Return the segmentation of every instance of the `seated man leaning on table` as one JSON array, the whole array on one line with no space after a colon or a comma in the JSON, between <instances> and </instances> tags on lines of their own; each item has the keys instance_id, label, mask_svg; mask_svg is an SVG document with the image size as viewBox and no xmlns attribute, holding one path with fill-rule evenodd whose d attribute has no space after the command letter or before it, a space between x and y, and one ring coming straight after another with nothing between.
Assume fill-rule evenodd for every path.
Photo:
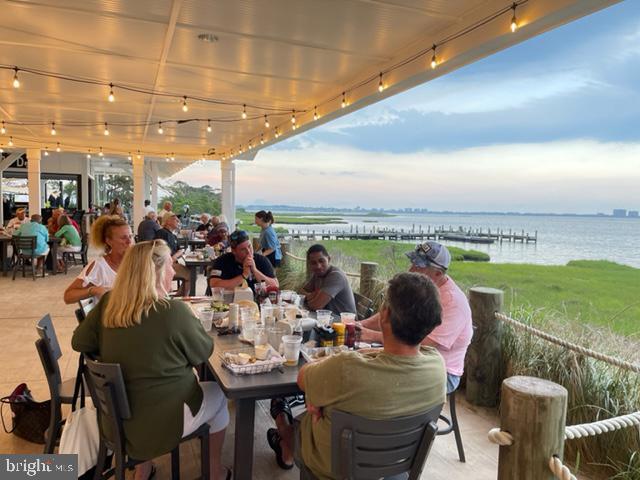
<instances>
[{"instance_id":1,"label":"seated man leaning on table","mask_svg":"<svg viewBox=\"0 0 640 480\"><path fill-rule=\"evenodd\" d=\"M11 236L16 231L24 224L29 223L30 219L27 217L25 208L18 208L16 211L16 216L9 221L6 227L6 233Z\"/></svg>"},{"instance_id":2,"label":"seated man leaning on table","mask_svg":"<svg viewBox=\"0 0 640 480\"><path fill-rule=\"evenodd\" d=\"M428 241L417 246L414 251L405 253L411 261L410 271L428 277L438 288L442 310L442 324L431 332L423 341L423 345L434 346L440 353L444 359L447 370L447 394L455 391L459 385L464 368L464 361L467 349L471 341L473 334L471 311L466 295L446 273L451 261L450 253L444 245L434 241ZM380 341L381 337L378 326L378 314L360 322L361 330L361 340L365 342Z\"/></svg>"},{"instance_id":3,"label":"seated man leaning on table","mask_svg":"<svg viewBox=\"0 0 640 480\"><path fill-rule=\"evenodd\" d=\"M300 423L292 424L291 412L285 403L280 403L280 411L272 405L272 414L276 419L277 428L267 431L268 442L275 452L278 463L282 468L290 468L293 461L302 461L318 479L333 478L331 471L331 416L335 409L372 419L387 419L417 414L444 403L446 375L442 358L433 347L421 347L421 341L442 321L437 289L427 277L412 273L400 273L390 280L386 300L378 316L384 343L384 349L362 353L355 351L345 352L315 363L307 363L299 370L298 385L306 394L307 410Z\"/></svg>"},{"instance_id":4,"label":"seated man leaning on table","mask_svg":"<svg viewBox=\"0 0 640 480\"><path fill-rule=\"evenodd\" d=\"M323 245L315 244L309 248L306 255L308 267L312 274L311 278L303 288L306 304L312 310L327 309L338 315L343 312L356 313L355 298L348 280L344 272L330 264L331 258Z\"/></svg>"},{"instance_id":5,"label":"seated man leaning on table","mask_svg":"<svg viewBox=\"0 0 640 480\"><path fill-rule=\"evenodd\" d=\"M212 288L219 287L230 289L241 286L245 283L254 291L256 282L265 282L269 286L278 286L278 282L271 264L264 256L254 253L251 241L246 231L236 230L229 237L231 252L221 255L213 261L209 284Z\"/></svg>"}]
</instances>

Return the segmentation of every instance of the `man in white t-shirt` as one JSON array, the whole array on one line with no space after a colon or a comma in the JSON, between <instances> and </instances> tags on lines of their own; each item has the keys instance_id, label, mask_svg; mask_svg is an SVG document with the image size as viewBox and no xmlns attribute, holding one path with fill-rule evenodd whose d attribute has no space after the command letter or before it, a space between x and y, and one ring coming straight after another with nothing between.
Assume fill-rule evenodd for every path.
<instances>
[{"instance_id":1,"label":"man in white t-shirt","mask_svg":"<svg viewBox=\"0 0 640 480\"><path fill-rule=\"evenodd\" d=\"M6 233L11 236L16 231L24 224L28 223L29 219L26 214L26 208L18 208L16 211L16 217L12 218L8 223L6 227Z\"/></svg>"}]
</instances>

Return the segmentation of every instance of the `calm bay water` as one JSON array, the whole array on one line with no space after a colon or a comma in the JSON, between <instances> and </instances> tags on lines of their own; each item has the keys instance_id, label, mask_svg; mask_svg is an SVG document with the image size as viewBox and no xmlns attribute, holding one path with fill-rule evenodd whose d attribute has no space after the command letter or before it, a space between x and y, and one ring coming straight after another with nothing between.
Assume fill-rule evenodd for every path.
<instances>
[{"instance_id":1,"label":"calm bay water","mask_svg":"<svg viewBox=\"0 0 640 480\"><path fill-rule=\"evenodd\" d=\"M425 214L423 215L400 215L383 218L342 216L350 224L308 225L289 225L285 227L297 230L336 231L347 230L357 225L360 232L364 228L368 231L374 226L410 230L414 225L417 230L420 224L425 230L429 225L432 229L442 226L456 228L460 226L473 229L482 228L485 232L489 227L493 231L500 229L518 232L522 230L532 235L538 231L538 244L527 244L503 242L489 245L454 242L442 242L446 244L482 251L490 254L492 262L501 263L564 264L571 260L583 259L596 260L608 260L635 267L640 269L640 219L634 218L498 215Z\"/></svg>"}]
</instances>

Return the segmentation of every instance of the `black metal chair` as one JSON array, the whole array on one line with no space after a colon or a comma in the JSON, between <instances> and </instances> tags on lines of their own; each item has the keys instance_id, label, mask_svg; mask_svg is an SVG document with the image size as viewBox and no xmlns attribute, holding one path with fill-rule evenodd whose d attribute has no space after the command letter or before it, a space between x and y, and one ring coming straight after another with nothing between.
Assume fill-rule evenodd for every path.
<instances>
[{"instance_id":1,"label":"black metal chair","mask_svg":"<svg viewBox=\"0 0 640 480\"><path fill-rule=\"evenodd\" d=\"M15 236L12 238L13 254L13 280L15 280L16 274L21 265L22 269L23 279L26 275L26 269L27 261L30 261L31 265L31 271L34 282L36 278L36 262L38 258L42 257L46 258L46 255L35 255L36 243L36 236ZM42 277L45 277L45 263L43 260L42 265Z\"/></svg>"},{"instance_id":2,"label":"black metal chair","mask_svg":"<svg viewBox=\"0 0 640 480\"><path fill-rule=\"evenodd\" d=\"M72 404L76 378L72 378L62 381L58 361L62 355L53 324L50 315L46 314L38 323L36 328L40 338L35 342L44 370L51 396L51 413L49 426L45 435L45 446L43 454L53 454L64 422L61 411L61 404Z\"/></svg>"},{"instance_id":3,"label":"black metal chair","mask_svg":"<svg viewBox=\"0 0 640 480\"><path fill-rule=\"evenodd\" d=\"M425 412L415 415L386 420L373 420L337 410L333 411L331 417L331 437L332 473L335 478L364 480L397 477L408 472L408 480L419 480L437 431L436 421L443 405L439 405ZM316 476L305 466L300 464L300 478L304 480L313 480Z\"/></svg>"},{"instance_id":4,"label":"black metal chair","mask_svg":"<svg viewBox=\"0 0 640 480\"><path fill-rule=\"evenodd\" d=\"M131 414L121 369L119 364L102 363L86 358L86 368L87 380L93 401L98 411L100 436L100 443L94 480L103 480L115 475L116 480L125 480L125 470L143 462L128 456L125 447L126 443L124 433L123 421L130 418ZM200 438L201 452L201 479L209 480L209 425L205 423L190 435L181 439L181 443L196 438ZM180 478L179 445L171 453L171 459L172 479L176 480ZM115 461L115 467L107 466L107 458L108 450L112 450Z\"/></svg>"},{"instance_id":5,"label":"black metal chair","mask_svg":"<svg viewBox=\"0 0 640 480\"><path fill-rule=\"evenodd\" d=\"M90 297L79 301L79 308L74 311L78 323L82 323L88 314L97 304L97 303L94 297Z\"/></svg>"},{"instance_id":6,"label":"black metal chair","mask_svg":"<svg viewBox=\"0 0 640 480\"><path fill-rule=\"evenodd\" d=\"M78 259L84 267L88 262L87 254L88 248L88 235L83 233L81 240L81 250L78 252L63 252L63 260L65 263L65 272L66 274L67 263L73 262L74 266L78 265Z\"/></svg>"},{"instance_id":7,"label":"black metal chair","mask_svg":"<svg viewBox=\"0 0 640 480\"><path fill-rule=\"evenodd\" d=\"M354 297L356 306L357 320L362 320L368 318L373 315L373 300L370 299L358 293L354 293Z\"/></svg>"},{"instance_id":8,"label":"black metal chair","mask_svg":"<svg viewBox=\"0 0 640 480\"><path fill-rule=\"evenodd\" d=\"M460 462L466 463L466 459L458 422L457 418L455 397L456 392L455 390L447 395L447 402L449 406L450 414L450 418L442 414L438 418L448 426L444 429L439 429L437 433L438 436L454 433L456 444Z\"/></svg>"}]
</instances>

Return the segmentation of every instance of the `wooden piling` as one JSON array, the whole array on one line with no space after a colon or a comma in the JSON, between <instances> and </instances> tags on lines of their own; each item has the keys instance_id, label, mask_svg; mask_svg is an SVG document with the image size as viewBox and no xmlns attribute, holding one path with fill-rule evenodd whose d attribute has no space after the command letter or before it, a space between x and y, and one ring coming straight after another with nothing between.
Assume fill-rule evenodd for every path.
<instances>
[{"instance_id":1,"label":"wooden piling","mask_svg":"<svg viewBox=\"0 0 640 480\"><path fill-rule=\"evenodd\" d=\"M368 298L373 299L374 292L375 288L375 278L378 268L378 264L374 262L362 262L360 265L360 294Z\"/></svg>"},{"instance_id":2,"label":"wooden piling","mask_svg":"<svg viewBox=\"0 0 640 480\"><path fill-rule=\"evenodd\" d=\"M466 384L466 399L472 404L481 406L494 407L498 404L498 398L503 372L503 367L501 345L502 323L495 318L495 312L501 312L504 294L502 290L484 287L472 287L469 292L469 302L471 307L474 330L474 334L465 358Z\"/></svg>"},{"instance_id":3,"label":"wooden piling","mask_svg":"<svg viewBox=\"0 0 640 480\"><path fill-rule=\"evenodd\" d=\"M500 428L513 436L513 444L509 446L501 446L499 453L498 480L554 480L555 478L548 466L550 458L555 454L562 459L568 394L564 387L549 381L533 377L515 376L505 380L502 385L501 416Z\"/></svg>"},{"instance_id":4,"label":"wooden piling","mask_svg":"<svg viewBox=\"0 0 640 480\"><path fill-rule=\"evenodd\" d=\"M288 255L287 254L290 250L290 244L287 242L281 242L280 245L282 256L281 262L280 263L281 267L286 267L289 261Z\"/></svg>"}]
</instances>

